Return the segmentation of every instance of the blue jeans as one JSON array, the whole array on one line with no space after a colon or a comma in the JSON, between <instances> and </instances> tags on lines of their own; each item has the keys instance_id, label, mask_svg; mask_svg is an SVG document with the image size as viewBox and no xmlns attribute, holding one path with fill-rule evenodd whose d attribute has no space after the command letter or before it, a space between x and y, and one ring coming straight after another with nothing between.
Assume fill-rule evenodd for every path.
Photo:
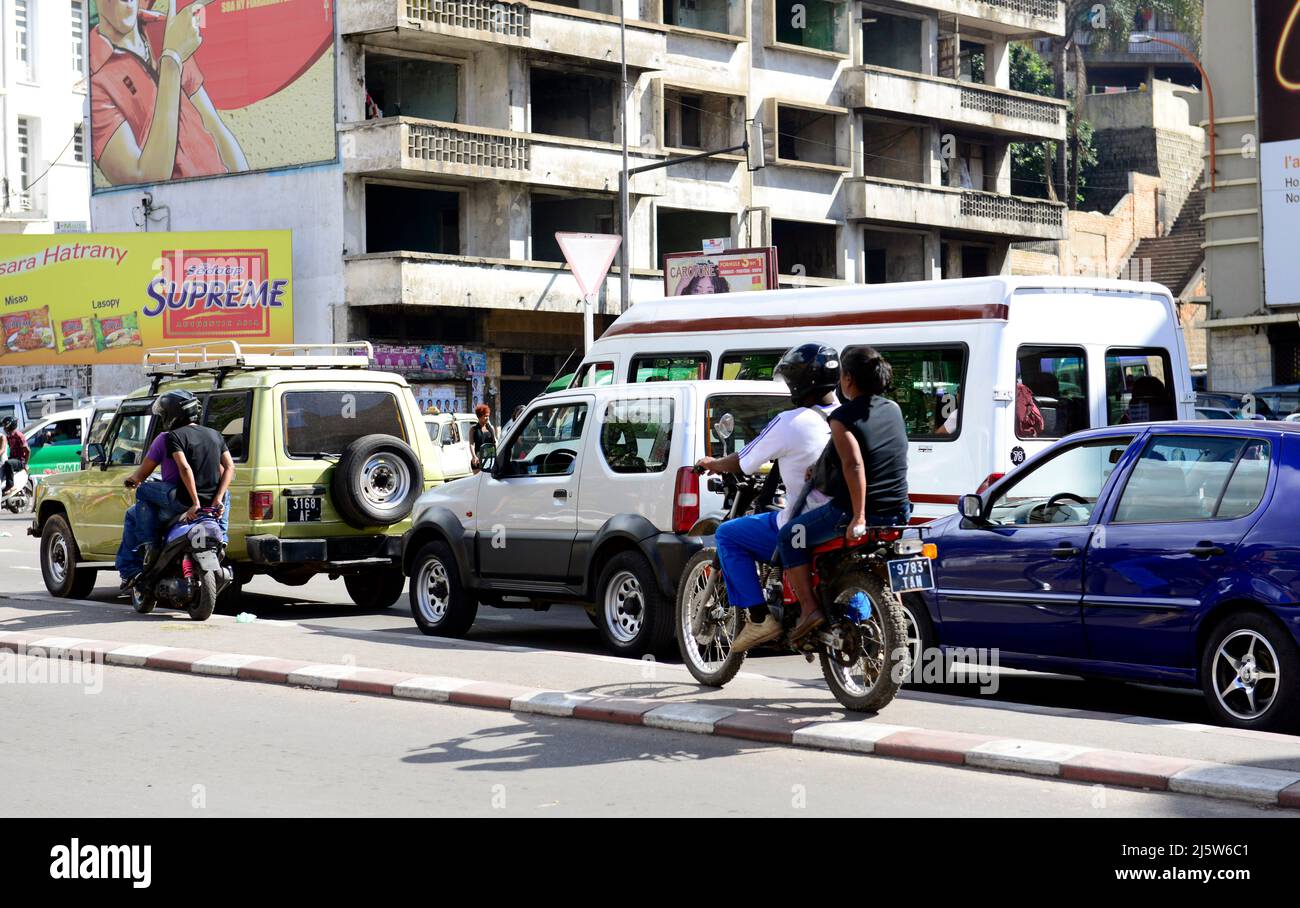
<instances>
[{"instance_id":1,"label":"blue jeans","mask_svg":"<svg viewBox=\"0 0 1300 908\"><path fill-rule=\"evenodd\" d=\"M764 604L764 596L758 580L758 563L771 561L778 543L777 514L772 511L729 520L719 526L715 537L729 604L737 608L751 608Z\"/></svg>"},{"instance_id":2,"label":"blue jeans","mask_svg":"<svg viewBox=\"0 0 1300 908\"><path fill-rule=\"evenodd\" d=\"M806 512L788 522L780 533L781 565L785 568L807 565L811 560L811 552L815 547L846 533L851 515L832 501L820 507ZM905 526L910 519L911 507L909 502L899 513L866 515L867 526Z\"/></svg>"},{"instance_id":3,"label":"blue jeans","mask_svg":"<svg viewBox=\"0 0 1300 908\"><path fill-rule=\"evenodd\" d=\"M134 577L143 570L143 561L138 549L144 543L158 541L161 525L187 509L176 500L176 483L157 481L149 481L140 484L136 489L136 503L126 511L122 538L117 555L115 566L123 579Z\"/></svg>"}]
</instances>

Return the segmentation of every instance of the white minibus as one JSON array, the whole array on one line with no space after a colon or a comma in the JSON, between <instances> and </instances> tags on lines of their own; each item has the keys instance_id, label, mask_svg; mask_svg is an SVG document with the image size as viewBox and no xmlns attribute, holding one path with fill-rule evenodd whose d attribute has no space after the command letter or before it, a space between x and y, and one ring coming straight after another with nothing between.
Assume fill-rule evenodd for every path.
<instances>
[{"instance_id":1,"label":"white minibus","mask_svg":"<svg viewBox=\"0 0 1300 908\"><path fill-rule=\"evenodd\" d=\"M783 290L668 298L637 303L617 319L592 346L576 372L572 386L669 380L770 378L773 365L790 346L815 340L840 349L867 344L881 351L894 367L894 396L904 412L910 439L909 483L917 522L948 514L960 495L978 490L1053 441L1083 428L1128 422L1194 418L1195 395L1174 301L1165 286L1097 278L1001 277Z\"/></svg>"}]
</instances>

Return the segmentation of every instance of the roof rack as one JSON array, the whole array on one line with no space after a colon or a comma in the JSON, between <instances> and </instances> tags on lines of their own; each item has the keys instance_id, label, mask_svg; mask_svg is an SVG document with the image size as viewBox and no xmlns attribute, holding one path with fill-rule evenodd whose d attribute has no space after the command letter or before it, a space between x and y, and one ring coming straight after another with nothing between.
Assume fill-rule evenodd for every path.
<instances>
[{"instance_id":1,"label":"roof rack","mask_svg":"<svg viewBox=\"0 0 1300 908\"><path fill-rule=\"evenodd\" d=\"M325 344L244 344L231 340L157 348L144 352L143 363L145 373L152 376L222 372L254 368L298 369L331 368L368 369L373 361L373 346L367 341Z\"/></svg>"}]
</instances>

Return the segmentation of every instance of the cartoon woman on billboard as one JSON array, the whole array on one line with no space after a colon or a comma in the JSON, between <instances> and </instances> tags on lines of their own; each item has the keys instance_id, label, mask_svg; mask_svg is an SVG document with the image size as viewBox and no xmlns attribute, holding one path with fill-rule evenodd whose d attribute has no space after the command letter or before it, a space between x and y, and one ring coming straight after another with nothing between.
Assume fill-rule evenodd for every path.
<instances>
[{"instance_id":1,"label":"cartoon woman on billboard","mask_svg":"<svg viewBox=\"0 0 1300 908\"><path fill-rule=\"evenodd\" d=\"M98 22L90 36L91 113L94 160L104 177L115 186L248 171L249 167L244 151L217 111L204 86L203 74L192 57L202 42L203 9L210 0L196 0L178 12L175 0L167 0L161 11L140 8L142 0L97 0Z\"/></svg>"}]
</instances>

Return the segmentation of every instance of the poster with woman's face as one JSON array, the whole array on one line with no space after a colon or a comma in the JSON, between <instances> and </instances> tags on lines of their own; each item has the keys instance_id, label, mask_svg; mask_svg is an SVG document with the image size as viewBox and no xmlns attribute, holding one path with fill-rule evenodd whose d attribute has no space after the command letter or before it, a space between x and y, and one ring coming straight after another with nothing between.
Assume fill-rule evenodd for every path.
<instances>
[{"instance_id":1,"label":"poster with woman's face","mask_svg":"<svg viewBox=\"0 0 1300 908\"><path fill-rule=\"evenodd\" d=\"M91 143L96 191L118 186L202 178L331 161L336 159L334 36L335 0L91 0L89 44Z\"/></svg>"}]
</instances>

